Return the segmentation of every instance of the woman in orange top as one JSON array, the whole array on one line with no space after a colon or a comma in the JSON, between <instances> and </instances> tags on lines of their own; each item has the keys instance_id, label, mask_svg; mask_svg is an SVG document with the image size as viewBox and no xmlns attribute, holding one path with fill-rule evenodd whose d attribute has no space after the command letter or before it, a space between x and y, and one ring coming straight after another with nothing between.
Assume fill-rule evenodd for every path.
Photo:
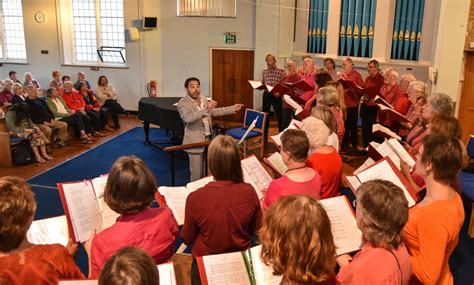
<instances>
[{"instance_id":1,"label":"woman in orange top","mask_svg":"<svg viewBox=\"0 0 474 285\"><path fill-rule=\"evenodd\" d=\"M421 202L410 209L409 218L403 233L405 244L409 252L413 268L412 284L453 284L453 278L448 264L449 258L457 244L460 230L464 220L464 211L462 201L458 193L450 186L450 182L456 178L463 165L463 154L461 142L456 138L430 134L423 139L416 161L416 172L423 177L426 183L426 195Z\"/></svg>"}]
</instances>

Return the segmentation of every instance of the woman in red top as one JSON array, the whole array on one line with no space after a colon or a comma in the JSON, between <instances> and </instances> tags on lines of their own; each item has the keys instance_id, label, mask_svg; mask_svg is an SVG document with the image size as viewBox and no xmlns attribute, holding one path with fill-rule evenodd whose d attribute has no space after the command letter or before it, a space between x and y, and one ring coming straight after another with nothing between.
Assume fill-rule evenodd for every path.
<instances>
[{"instance_id":1,"label":"woman in red top","mask_svg":"<svg viewBox=\"0 0 474 285\"><path fill-rule=\"evenodd\" d=\"M58 284L58 280L71 279L84 279L83 275L76 265L71 254L77 253L77 246L70 244L67 249L63 246L58 244L48 245L37 245L29 243L27 239L27 232L33 220L36 208L36 203L32 191L24 180L16 177L7 176L0 179L0 215L1 219L0 228L0 284Z\"/></svg>"},{"instance_id":2,"label":"woman in red top","mask_svg":"<svg viewBox=\"0 0 474 285\"><path fill-rule=\"evenodd\" d=\"M321 194L321 179L319 173L311 168L307 167L305 163L306 161L309 149L309 142L304 130L288 129L282 134L281 141L282 143L280 151L281 156L284 163L288 168L284 176L274 180L270 183L262 204L263 208L266 209L283 197L296 194L306 195L320 200ZM310 117L304 120L303 125Z\"/></svg>"},{"instance_id":3,"label":"woman in red top","mask_svg":"<svg viewBox=\"0 0 474 285\"><path fill-rule=\"evenodd\" d=\"M92 121L95 129L99 131L112 131L114 130L107 125L107 111L102 110L97 100L94 96L92 89L88 88L86 81L79 81L76 86L78 87L77 91L79 96L84 100L86 114L90 117L93 118Z\"/></svg>"},{"instance_id":4,"label":"woman in red top","mask_svg":"<svg viewBox=\"0 0 474 285\"><path fill-rule=\"evenodd\" d=\"M178 226L170 209L166 207L154 208L149 207L154 198L157 188L154 177L147 165L140 159L134 156L126 156L119 159L115 162L110 170L104 192L105 203L114 211L121 214L117 219L115 224L99 233L86 243L85 247L88 252L90 261L90 278L97 278L106 261L124 246L134 246L142 248L158 263L162 263L171 258L174 252L175 241L178 234Z\"/></svg>"},{"instance_id":5,"label":"woman in red top","mask_svg":"<svg viewBox=\"0 0 474 285\"><path fill-rule=\"evenodd\" d=\"M342 160L336 149L332 146L327 145L327 141L329 133L329 130L323 121L312 117L310 117L303 121L302 130L305 131L310 143L311 154L306 162L307 166L312 168L318 172L321 177L322 184L321 195L321 199L333 197L340 195L340 185L342 169Z\"/></svg>"}]
</instances>

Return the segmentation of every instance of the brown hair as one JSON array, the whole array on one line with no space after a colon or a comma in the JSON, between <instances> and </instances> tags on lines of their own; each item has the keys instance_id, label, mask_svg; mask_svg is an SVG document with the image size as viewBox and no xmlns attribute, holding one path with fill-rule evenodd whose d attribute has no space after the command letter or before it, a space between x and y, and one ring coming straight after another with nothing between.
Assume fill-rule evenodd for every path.
<instances>
[{"instance_id":1,"label":"brown hair","mask_svg":"<svg viewBox=\"0 0 474 285\"><path fill-rule=\"evenodd\" d=\"M327 82L332 81L332 77L330 75L327 71L323 70L324 71L318 72L314 75L315 77L315 82L319 88L325 87Z\"/></svg>"},{"instance_id":2,"label":"brown hair","mask_svg":"<svg viewBox=\"0 0 474 285\"><path fill-rule=\"evenodd\" d=\"M243 181L243 174L241 166L240 158L240 154L237 146L233 139L229 136L223 135L218 135L212 142L209 147L208 158L209 171L213 176L215 180L220 181L230 180L239 183Z\"/></svg>"},{"instance_id":3,"label":"brown hair","mask_svg":"<svg viewBox=\"0 0 474 285\"><path fill-rule=\"evenodd\" d=\"M461 139L461 135L462 131L461 129L461 125L458 119L452 116L443 113L439 113L434 116L431 120L429 125L430 133L435 134Z\"/></svg>"},{"instance_id":4,"label":"brown hair","mask_svg":"<svg viewBox=\"0 0 474 285\"><path fill-rule=\"evenodd\" d=\"M397 186L391 182L377 179L363 183L357 190L357 218L359 226L366 240L372 245L376 247L381 247L391 249L397 249L402 242L402 237L401 233L408 219L408 203L402 190Z\"/></svg>"},{"instance_id":5,"label":"brown hair","mask_svg":"<svg viewBox=\"0 0 474 285\"><path fill-rule=\"evenodd\" d=\"M281 139L282 146L283 150L287 152L295 162L303 162L307 159L309 148L309 141L304 131L295 129L288 129L282 134Z\"/></svg>"},{"instance_id":6,"label":"brown hair","mask_svg":"<svg viewBox=\"0 0 474 285\"><path fill-rule=\"evenodd\" d=\"M156 184L155 179L149 168L142 160L135 156L123 156L114 163L110 170L104 192L104 200L111 209L120 214L132 214L137 213L143 210L153 201L156 190Z\"/></svg>"},{"instance_id":7,"label":"brown hair","mask_svg":"<svg viewBox=\"0 0 474 285\"><path fill-rule=\"evenodd\" d=\"M281 275L290 282L312 284L326 281L333 278L336 263L335 259L336 255L330 221L326 212L320 203L311 197L300 195L292 195L284 197L270 207L264 218L263 225L259 232L262 245L261 258L265 264L272 266L274 274Z\"/></svg>"},{"instance_id":8,"label":"brown hair","mask_svg":"<svg viewBox=\"0 0 474 285\"><path fill-rule=\"evenodd\" d=\"M159 284L159 272L155 261L142 249L134 247L124 247L108 260L101 271L98 282L99 285L111 284L120 285L129 285L152 284Z\"/></svg>"},{"instance_id":9,"label":"brown hair","mask_svg":"<svg viewBox=\"0 0 474 285\"><path fill-rule=\"evenodd\" d=\"M422 141L423 151L421 157L421 162L424 164L431 164L434 178L435 180L449 185L457 176L459 172L463 167L465 160L463 156L464 154L462 144L459 139L435 134L428 134Z\"/></svg>"},{"instance_id":10,"label":"brown hair","mask_svg":"<svg viewBox=\"0 0 474 285\"><path fill-rule=\"evenodd\" d=\"M336 120L334 114L331 109L327 106L321 105L319 105L311 109L311 116L316 118L322 120L331 132L336 132Z\"/></svg>"},{"instance_id":11,"label":"brown hair","mask_svg":"<svg viewBox=\"0 0 474 285\"><path fill-rule=\"evenodd\" d=\"M60 74L60 71L53 71L52 73L52 77L54 77L59 74Z\"/></svg>"},{"instance_id":12,"label":"brown hair","mask_svg":"<svg viewBox=\"0 0 474 285\"><path fill-rule=\"evenodd\" d=\"M0 252L8 252L17 248L24 239L32 221L36 208L36 204L33 193L24 179L17 177L10 176L0 177Z\"/></svg>"}]
</instances>

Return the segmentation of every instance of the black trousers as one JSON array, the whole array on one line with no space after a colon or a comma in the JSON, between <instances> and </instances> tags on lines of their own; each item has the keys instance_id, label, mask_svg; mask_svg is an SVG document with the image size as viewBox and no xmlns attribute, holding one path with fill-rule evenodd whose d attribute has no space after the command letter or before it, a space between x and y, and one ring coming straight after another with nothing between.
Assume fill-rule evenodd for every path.
<instances>
[{"instance_id":1,"label":"black trousers","mask_svg":"<svg viewBox=\"0 0 474 285\"><path fill-rule=\"evenodd\" d=\"M362 138L363 148L367 147L369 143L373 140L372 131L373 124L375 124L377 119L377 115L378 109L376 106L368 106L362 103L360 111L360 115L362 123Z\"/></svg>"},{"instance_id":2,"label":"black trousers","mask_svg":"<svg viewBox=\"0 0 474 285\"><path fill-rule=\"evenodd\" d=\"M115 127L120 127L119 119L118 115L122 113L124 113L127 111L115 100L110 99L105 101L103 107L107 107L106 108L112 115L112 117L114 124Z\"/></svg>"},{"instance_id":3,"label":"black trousers","mask_svg":"<svg viewBox=\"0 0 474 285\"><path fill-rule=\"evenodd\" d=\"M353 147L357 147L358 143L357 123L358 119L358 107L349 107L351 108L347 108L347 116L344 124L345 126L345 131L343 139L342 147L345 148L349 146L350 143Z\"/></svg>"},{"instance_id":4,"label":"black trousers","mask_svg":"<svg viewBox=\"0 0 474 285\"><path fill-rule=\"evenodd\" d=\"M289 125L294 115L294 110L291 108L284 108L283 106L282 111L282 130L286 129Z\"/></svg>"},{"instance_id":5,"label":"black trousers","mask_svg":"<svg viewBox=\"0 0 474 285\"><path fill-rule=\"evenodd\" d=\"M268 91L264 91L263 96L262 111L265 112L269 113L272 105L277 119L279 132L283 131L282 124L282 98L280 97L276 97L269 92ZM268 136L268 131L270 118L268 117L265 125L264 132L264 137L267 138Z\"/></svg>"},{"instance_id":6,"label":"black trousers","mask_svg":"<svg viewBox=\"0 0 474 285\"><path fill-rule=\"evenodd\" d=\"M87 117L88 117L92 126L95 132L96 131L102 131L101 120L99 112L92 110L86 110Z\"/></svg>"},{"instance_id":7,"label":"black trousers","mask_svg":"<svg viewBox=\"0 0 474 285\"><path fill-rule=\"evenodd\" d=\"M61 119L60 120L75 128L76 134L76 136L80 136L80 131L86 131L84 132L89 133L91 132L91 128L90 119L86 116L82 114L78 112L68 117L65 117Z\"/></svg>"}]
</instances>

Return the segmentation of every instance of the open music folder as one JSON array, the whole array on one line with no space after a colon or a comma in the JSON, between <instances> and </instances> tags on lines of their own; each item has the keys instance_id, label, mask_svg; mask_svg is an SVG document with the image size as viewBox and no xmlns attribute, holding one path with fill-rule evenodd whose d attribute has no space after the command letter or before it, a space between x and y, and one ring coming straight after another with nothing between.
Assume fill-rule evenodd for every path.
<instances>
[{"instance_id":1,"label":"open music folder","mask_svg":"<svg viewBox=\"0 0 474 285\"><path fill-rule=\"evenodd\" d=\"M159 284L162 285L177 285L176 276L173 263L174 262L170 261L159 265L157 265L159 274ZM60 280L57 285L96 285L98 284L98 280L94 279L89 279L85 280Z\"/></svg>"},{"instance_id":2,"label":"open music folder","mask_svg":"<svg viewBox=\"0 0 474 285\"><path fill-rule=\"evenodd\" d=\"M279 147L281 146L281 137L284 132L289 129L300 129L302 125L302 122L294 119L292 119L288 127L284 130L278 134L270 137L276 146Z\"/></svg>"},{"instance_id":3,"label":"open music folder","mask_svg":"<svg viewBox=\"0 0 474 285\"><path fill-rule=\"evenodd\" d=\"M393 138L399 140L401 140L401 138L399 135L392 131L390 129L379 124L374 124L372 127L372 133L380 137L388 139Z\"/></svg>"},{"instance_id":4,"label":"open music folder","mask_svg":"<svg viewBox=\"0 0 474 285\"><path fill-rule=\"evenodd\" d=\"M27 233L27 238L30 243L37 244L60 244L64 246L68 245L69 238L67 220L66 215L60 216L44 219L33 221Z\"/></svg>"},{"instance_id":5,"label":"open music folder","mask_svg":"<svg viewBox=\"0 0 474 285\"><path fill-rule=\"evenodd\" d=\"M415 205L417 197L416 192L403 175L398 169L389 157L384 158L355 175L351 176L345 176L345 180L349 185L353 192L356 193L357 189L362 183L373 180L378 179L389 181L393 183L397 186L402 189L406 198L408 202L408 206L411 207Z\"/></svg>"},{"instance_id":6,"label":"open music folder","mask_svg":"<svg viewBox=\"0 0 474 285\"><path fill-rule=\"evenodd\" d=\"M362 96L363 94L364 88L362 87L352 80L347 79L342 76L341 76L338 81L343 85L344 89L350 89L355 92L359 95Z\"/></svg>"},{"instance_id":7,"label":"open music folder","mask_svg":"<svg viewBox=\"0 0 474 285\"><path fill-rule=\"evenodd\" d=\"M58 189L67 220L69 229L72 234L72 238L74 242L83 242L89 239L94 231L99 232L109 227L114 224L120 215L112 210L105 202L103 198L104 189L107 181L107 176L105 175L94 179L75 182L57 183Z\"/></svg>"},{"instance_id":8,"label":"open music folder","mask_svg":"<svg viewBox=\"0 0 474 285\"><path fill-rule=\"evenodd\" d=\"M394 109L386 106L387 105L381 104L377 104L378 107L380 112L385 113L391 116L391 119L393 119L409 123L410 121L409 119L405 117L405 116Z\"/></svg>"},{"instance_id":9,"label":"open music folder","mask_svg":"<svg viewBox=\"0 0 474 285\"><path fill-rule=\"evenodd\" d=\"M248 80L253 89L261 90L265 90L266 91L271 92L273 88L273 86L262 84L262 82L260 81L252 80Z\"/></svg>"},{"instance_id":10,"label":"open music folder","mask_svg":"<svg viewBox=\"0 0 474 285\"><path fill-rule=\"evenodd\" d=\"M284 101L293 109L294 109L295 113L294 114L297 119L302 120L311 115L311 110L306 109L294 100L288 95L284 95L283 98Z\"/></svg>"},{"instance_id":11,"label":"open music folder","mask_svg":"<svg viewBox=\"0 0 474 285\"><path fill-rule=\"evenodd\" d=\"M387 139L381 144L375 143L377 142L372 142L369 144L368 151L369 156L375 161L377 161L385 157L389 157L398 169L400 170L400 161L404 161L410 168L412 170L416 163L415 159L405 150L398 140L391 138L393 139Z\"/></svg>"}]
</instances>

